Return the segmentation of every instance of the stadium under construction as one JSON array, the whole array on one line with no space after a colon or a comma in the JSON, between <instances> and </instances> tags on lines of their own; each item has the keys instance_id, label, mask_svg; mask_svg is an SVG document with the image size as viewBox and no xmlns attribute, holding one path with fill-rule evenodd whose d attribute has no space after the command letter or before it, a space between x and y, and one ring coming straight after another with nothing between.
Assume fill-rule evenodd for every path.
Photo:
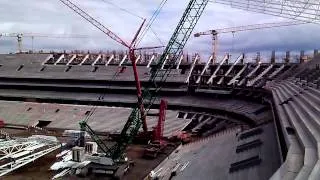
<instances>
[{"instance_id":1,"label":"stadium under construction","mask_svg":"<svg viewBox=\"0 0 320 180\"><path fill-rule=\"evenodd\" d=\"M209 0L191 0L163 53L153 52L154 47L137 48L135 42L145 22L141 25L131 44L124 41L69 0L59 0L65 5L80 15L112 39L129 49L122 52L115 51L95 53L74 51L50 52L23 52L20 48L17 53L0 55L0 179L19 179L27 176L33 179L200 179L269 179L273 180L288 179L320 179L320 151L318 144L320 140L320 54L316 48L310 56L301 50L299 56L293 56L289 50L279 61L275 51L270 52L270 58L263 60L259 53L252 60L245 54L217 56L217 35L221 33L296 25L301 23L300 21L218 29L194 34L197 37L204 35L212 35L212 55L204 60L200 54L187 55L182 51ZM19 43L23 34L15 34Z\"/></svg>"}]
</instances>

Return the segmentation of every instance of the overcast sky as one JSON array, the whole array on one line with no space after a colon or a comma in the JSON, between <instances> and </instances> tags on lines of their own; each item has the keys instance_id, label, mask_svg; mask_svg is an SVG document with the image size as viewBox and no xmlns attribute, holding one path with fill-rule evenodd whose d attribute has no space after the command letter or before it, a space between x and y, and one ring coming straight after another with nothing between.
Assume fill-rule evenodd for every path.
<instances>
[{"instance_id":1,"label":"overcast sky","mask_svg":"<svg viewBox=\"0 0 320 180\"><path fill-rule=\"evenodd\" d=\"M10 33L23 32L59 34L80 34L92 36L94 38L82 39L74 39L34 38L34 49L53 50L71 50L75 49L86 50L104 50L119 49L123 48L115 43L94 27L64 5L58 0L0 0L0 32ZM309 24L295 26L235 33L234 37L230 34L223 34L219 36L219 50L222 54L225 52L245 52L268 51L274 50L283 51L290 50L299 51L300 49L309 50L316 48L320 48L320 25ZM135 32L142 21L138 16L149 19L159 4L161 0L72 0L79 6L117 34L128 42L132 39ZM272 16L248 12L231 8L227 6L211 3L209 3L194 32L204 31L213 29L252 24L284 21L288 20ZM154 23L152 28L165 45L168 41L184 10L188 2L187 0L169 0ZM210 36L197 38L191 37L186 47L186 51L207 54L211 52L211 40ZM0 53L4 53L16 51L17 47L16 38L8 38L2 37L0 40ZM162 45L150 30L143 40L140 46ZM24 50L32 48L31 38L25 37L23 43ZM135 15L122 11L116 5L131 12ZM115 6L107 2L115 4Z\"/></svg>"}]
</instances>

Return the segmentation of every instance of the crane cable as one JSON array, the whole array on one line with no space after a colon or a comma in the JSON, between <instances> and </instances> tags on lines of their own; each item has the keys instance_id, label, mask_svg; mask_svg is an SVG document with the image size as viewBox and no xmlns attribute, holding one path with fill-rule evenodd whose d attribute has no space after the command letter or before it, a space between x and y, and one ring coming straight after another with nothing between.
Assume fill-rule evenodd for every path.
<instances>
[{"instance_id":1,"label":"crane cable","mask_svg":"<svg viewBox=\"0 0 320 180\"><path fill-rule=\"evenodd\" d=\"M155 32L151 27L155 20L157 18L165 4L166 4L167 0L162 0L158 7L153 14L145 27L142 31L141 34L138 39L136 45L138 45L142 40L146 34L149 30L150 28L151 30L151 31L156 37L161 44L164 45L164 44Z\"/></svg>"},{"instance_id":2,"label":"crane cable","mask_svg":"<svg viewBox=\"0 0 320 180\"><path fill-rule=\"evenodd\" d=\"M122 11L127 13L138 18L142 19L143 21L144 18L132 12L117 5L109 0L100 0L107 4L109 4L117 8Z\"/></svg>"},{"instance_id":3,"label":"crane cable","mask_svg":"<svg viewBox=\"0 0 320 180\"><path fill-rule=\"evenodd\" d=\"M167 0L162 0L158 7L151 17L147 24L141 33L141 34L137 41L136 46L139 44L149 29L150 29L153 34L154 34L156 38L159 42L161 45L165 45L164 44L161 39L160 39L158 35L151 27L151 26L159 14L165 4L166 4ZM143 20L144 18L132 12L117 5L109 0L100 0L107 4L109 4L119 9L120 10L125 12L131 15Z\"/></svg>"},{"instance_id":4,"label":"crane cable","mask_svg":"<svg viewBox=\"0 0 320 180\"><path fill-rule=\"evenodd\" d=\"M157 33L150 27L150 31L154 34L156 38L162 46L165 46L164 42L163 42Z\"/></svg>"},{"instance_id":5,"label":"crane cable","mask_svg":"<svg viewBox=\"0 0 320 180\"><path fill-rule=\"evenodd\" d=\"M94 114L98 107L98 105L93 105L90 110L90 113L88 113L84 120L86 122L88 121L90 117ZM108 87L111 87L108 85L106 85L103 92L102 92L98 98L98 101L102 102L106 94L106 91ZM115 80L118 75L119 75L119 71L118 71L114 73L111 79L111 81Z\"/></svg>"},{"instance_id":6,"label":"crane cable","mask_svg":"<svg viewBox=\"0 0 320 180\"><path fill-rule=\"evenodd\" d=\"M158 40L162 45L164 44L158 36L157 34L151 27L157 17L166 3L168 1L166 0L162 0L155 12L153 14L145 27L142 32L141 35L137 41L136 45L138 45L141 41L149 29L150 29L153 34L155 35ZM122 8L111 2L106 0L100 0L106 3L110 4L116 7L125 12L141 19L143 19L142 17L135 14L123 8ZM84 120L85 121L87 122L92 115L94 114L97 109L98 106L97 105L93 105L90 110L90 111L89 115L88 113ZM100 100L101 102L106 94L106 88L109 86L107 85L104 92L101 94L100 95L98 98L99 102ZM113 80L116 78L119 73L118 71L113 75L112 80Z\"/></svg>"}]
</instances>

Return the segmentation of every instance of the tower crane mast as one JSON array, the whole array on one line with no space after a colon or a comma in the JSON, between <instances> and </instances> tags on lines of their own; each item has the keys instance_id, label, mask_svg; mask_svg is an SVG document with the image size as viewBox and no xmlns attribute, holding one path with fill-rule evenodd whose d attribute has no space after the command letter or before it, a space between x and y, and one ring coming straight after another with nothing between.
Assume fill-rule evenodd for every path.
<instances>
[{"instance_id":1,"label":"tower crane mast","mask_svg":"<svg viewBox=\"0 0 320 180\"><path fill-rule=\"evenodd\" d=\"M306 22L296 21L292 21L288 22L270 23L255 24L243 26L239 26L226 28L210 30L202 32L195 33L194 36L194 37L198 37L206 35L211 35L212 37L212 48L214 62L216 59L216 57L218 53L218 34L227 33L232 33L244 31L248 31L261 29L265 29L278 27L291 26L295 25L306 24Z\"/></svg>"}]
</instances>

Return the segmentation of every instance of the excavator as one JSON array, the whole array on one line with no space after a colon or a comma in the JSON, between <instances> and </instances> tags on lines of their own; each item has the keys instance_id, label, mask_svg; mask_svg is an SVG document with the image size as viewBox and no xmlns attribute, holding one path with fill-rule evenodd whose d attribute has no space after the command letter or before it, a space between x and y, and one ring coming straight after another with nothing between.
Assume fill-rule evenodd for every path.
<instances>
[{"instance_id":1,"label":"excavator","mask_svg":"<svg viewBox=\"0 0 320 180\"><path fill-rule=\"evenodd\" d=\"M98 161L104 165L97 169L109 172L114 176L112 177L120 178L129 170L132 164L125 155L126 148L133 140L137 135L142 125L144 131L147 131L146 118L146 114L154 103L158 101L158 95L161 87L168 77L172 69L176 67L178 59L183 53L183 49L205 8L209 1L210 0L190 0L187 6L164 51L158 60L156 64L151 66L150 77L146 86L141 91L141 86L137 72L135 56L134 52L136 48L131 45L136 43L135 42L138 32L130 45L127 44L106 28L100 23L95 20L89 15L79 8L69 0L59 0L99 29L113 39L118 42L129 48L129 56L133 67L136 84L138 101L132 110L121 132L114 145L110 147L102 140L100 138L88 124L86 120L80 121L80 126L81 132L86 132L90 135L92 140L97 143L98 146L103 153L99 154L100 159ZM84 139L82 139L80 144L84 145ZM162 67L165 62L166 64L164 70Z\"/></svg>"}]
</instances>

